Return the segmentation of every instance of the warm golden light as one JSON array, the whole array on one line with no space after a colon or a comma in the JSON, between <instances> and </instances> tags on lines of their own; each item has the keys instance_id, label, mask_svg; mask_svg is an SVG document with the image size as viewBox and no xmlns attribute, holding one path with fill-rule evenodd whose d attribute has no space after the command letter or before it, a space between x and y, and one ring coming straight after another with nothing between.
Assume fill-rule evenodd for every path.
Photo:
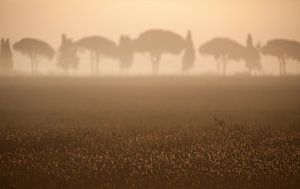
<instances>
[{"instance_id":1,"label":"warm golden light","mask_svg":"<svg viewBox=\"0 0 300 189\"><path fill-rule=\"evenodd\" d=\"M0 188L157 188L300 188L300 0L0 0Z\"/></svg>"},{"instance_id":2,"label":"warm golden light","mask_svg":"<svg viewBox=\"0 0 300 189\"><path fill-rule=\"evenodd\" d=\"M160 28L174 31L185 37L187 30L191 30L196 47L208 40L214 37L227 37L232 38L244 44L248 33L252 33L255 42L265 43L268 39L277 38L300 39L300 26L296 21L300 16L299 8L300 6L300 1L290 0L228 0L220 1L214 0L210 1L204 0L94 0L66 0L62 1L58 0L24 0L20 1L16 0L1 0L0 5L0 23L1 27L0 36L9 37L14 41L24 37L32 36L46 40L55 47L58 47L61 34L65 33L69 36L76 39L90 35L101 35L109 38L117 42L120 35L125 34L129 35L133 38L138 36L142 32L148 29L155 28ZM210 60L203 60L199 57L194 72L208 72L215 67L212 62L202 66L201 62ZM276 66L267 64L271 70L276 70ZM174 64L168 65L171 71ZM238 65L233 65L236 69L240 69ZM25 66L20 64L16 65L21 68ZM269 62L268 58L265 62Z\"/></svg>"}]
</instances>

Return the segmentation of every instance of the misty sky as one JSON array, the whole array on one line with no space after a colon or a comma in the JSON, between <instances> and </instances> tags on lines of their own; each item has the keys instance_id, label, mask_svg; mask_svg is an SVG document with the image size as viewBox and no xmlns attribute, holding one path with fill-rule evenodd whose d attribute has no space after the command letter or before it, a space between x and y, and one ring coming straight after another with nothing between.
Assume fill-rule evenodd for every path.
<instances>
[{"instance_id":1,"label":"misty sky","mask_svg":"<svg viewBox=\"0 0 300 189\"><path fill-rule=\"evenodd\" d=\"M221 36L233 38L241 43L245 43L247 33L252 32L255 42L260 41L263 45L268 39L277 38L283 38L294 39L300 41L300 1L296 0L180 0L0 0L0 37L10 37L13 42L23 37L34 37L43 39L47 41L53 46L57 48L59 44L61 34L65 32L69 36L75 39L89 35L101 35L117 41L121 34L129 34L132 38L136 37L145 30L151 28L161 28L175 31L185 36L188 29L191 29L196 47L202 43L214 37ZM204 67L207 71L215 69L215 64ZM197 62L204 61L200 57ZM25 65L17 65L21 68ZM274 68L276 72L277 65Z\"/></svg>"}]
</instances>

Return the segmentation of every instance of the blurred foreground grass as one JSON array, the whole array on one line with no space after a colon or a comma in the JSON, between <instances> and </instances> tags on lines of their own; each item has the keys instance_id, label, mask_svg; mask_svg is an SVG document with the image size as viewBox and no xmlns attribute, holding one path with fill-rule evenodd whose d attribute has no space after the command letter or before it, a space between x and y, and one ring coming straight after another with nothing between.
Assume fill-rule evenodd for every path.
<instances>
[{"instance_id":1,"label":"blurred foreground grass","mask_svg":"<svg viewBox=\"0 0 300 189\"><path fill-rule=\"evenodd\" d=\"M96 127L91 127L86 125L66 126L55 127L50 123L37 127L32 126L22 127L2 125L0 129L0 188L137 188L296 188L300 186L300 128L295 126L273 127L266 125L257 125L253 124L241 125L227 122L221 119L215 119L213 126L206 127L192 123L184 125L153 125L141 122L135 125L100 125Z\"/></svg>"}]
</instances>

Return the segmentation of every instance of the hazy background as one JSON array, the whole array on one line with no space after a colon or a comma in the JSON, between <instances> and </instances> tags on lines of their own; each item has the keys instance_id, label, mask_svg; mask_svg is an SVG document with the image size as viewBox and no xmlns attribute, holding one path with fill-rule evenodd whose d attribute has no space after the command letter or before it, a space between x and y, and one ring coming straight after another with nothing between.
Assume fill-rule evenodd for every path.
<instances>
[{"instance_id":1,"label":"hazy background","mask_svg":"<svg viewBox=\"0 0 300 189\"><path fill-rule=\"evenodd\" d=\"M247 33L251 32L254 38L255 43L259 41L263 44L268 40L274 38L283 38L300 40L300 10L300 1L295 0L181 0L59 0L0 0L0 37L11 37L12 43L24 37L35 37L48 41L53 47L58 48L61 34L65 33L75 39L90 35L101 35L118 42L120 34L129 34L133 39L146 29L159 28L171 30L185 36L188 29L192 30L194 41L196 48L201 44L214 37L229 37L245 44ZM216 70L215 62L210 58L205 58L197 56L196 66L192 69L192 73L210 73ZM162 61L161 69L163 73L179 73L181 58L165 56ZM138 55L130 73L151 73L150 62L142 56ZM262 62L267 73L274 74L278 73L278 64L275 59L263 57ZM102 73L117 74L119 70L115 61L106 59L102 62ZM15 53L16 68L21 71L30 71L29 61L19 54ZM81 55L80 71L73 72L77 74L89 73L89 62L85 59L85 55ZM44 73L57 71L55 59L52 63L43 62L41 69ZM240 63L231 63L228 68L229 73L246 71L242 62ZM290 62L287 68L288 73L296 73L300 71L300 63Z\"/></svg>"}]
</instances>

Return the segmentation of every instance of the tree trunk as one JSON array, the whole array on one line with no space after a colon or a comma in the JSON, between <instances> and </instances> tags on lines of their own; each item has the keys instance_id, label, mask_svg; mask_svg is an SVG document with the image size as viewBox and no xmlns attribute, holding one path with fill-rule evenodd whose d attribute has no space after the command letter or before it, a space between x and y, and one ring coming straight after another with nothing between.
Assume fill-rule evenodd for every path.
<instances>
[{"instance_id":1,"label":"tree trunk","mask_svg":"<svg viewBox=\"0 0 300 189\"><path fill-rule=\"evenodd\" d=\"M37 72L37 64L38 60L37 59L37 55L35 54L30 54L31 64L32 74L36 74Z\"/></svg>"},{"instance_id":2,"label":"tree trunk","mask_svg":"<svg viewBox=\"0 0 300 189\"><path fill-rule=\"evenodd\" d=\"M38 73L38 60L36 60L35 65L35 71L37 75Z\"/></svg>"},{"instance_id":3,"label":"tree trunk","mask_svg":"<svg viewBox=\"0 0 300 189\"><path fill-rule=\"evenodd\" d=\"M217 67L217 71L218 75L221 75L221 64L219 60L219 59L216 58L215 60L216 60Z\"/></svg>"},{"instance_id":4,"label":"tree trunk","mask_svg":"<svg viewBox=\"0 0 300 189\"><path fill-rule=\"evenodd\" d=\"M223 65L223 76L226 76L227 66L228 61L227 58L223 57L222 59Z\"/></svg>"},{"instance_id":5,"label":"tree trunk","mask_svg":"<svg viewBox=\"0 0 300 189\"><path fill-rule=\"evenodd\" d=\"M282 58L283 74L285 77L286 75L286 61L284 55Z\"/></svg>"},{"instance_id":6,"label":"tree trunk","mask_svg":"<svg viewBox=\"0 0 300 189\"><path fill-rule=\"evenodd\" d=\"M279 56L281 57L278 57L279 65L279 70L280 74L278 75L283 76L284 74L284 64L283 66L284 62L283 57Z\"/></svg>"},{"instance_id":7,"label":"tree trunk","mask_svg":"<svg viewBox=\"0 0 300 189\"><path fill-rule=\"evenodd\" d=\"M153 75L157 76L159 72L159 65L161 57L161 55L153 55L151 56L152 68L152 75Z\"/></svg>"},{"instance_id":8,"label":"tree trunk","mask_svg":"<svg viewBox=\"0 0 300 189\"><path fill-rule=\"evenodd\" d=\"M227 62L225 60L223 63L223 76L226 76L227 66Z\"/></svg>"},{"instance_id":9,"label":"tree trunk","mask_svg":"<svg viewBox=\"0 0 300 189\"><path fill-rule=\"evenodd\" d=\"M98 75L99 73L99 67L100 59L100 55L96 53L95 56L95 74Z\"/></svg>"},{"instance_id":10,"label":"tree trunk","mask_svg":"<svg viewBox=\"0 0 300 189\"><path fill-rule=\"evenodd\" d=\"M217 65L218 75L221 75L221 62L220 64L219 60L215 60L217 61Z\"/></svg>"},{"instance_id":11,"label":"tree trunk","mask_svg":"<svg viewBox=\"0 0 300 189\"><path fill-rule=\"evenodd\" d=\"M90 61L91 65L91 74L94 75L95 70L94 66L95 67L94 63L95 65L95 61L94 52L91 51L90 54L90 59L91 63Z\"/></svg>"},{"instance_id":12,"label":"tree trunk","mask_svg":"<svg viewBox=\"0 0 300 189\"><path fill-rule=\"evenodd\" d=\"M34 60L35 59L31 58L31 70L33 75L35 72L35 65Z\"/></svg>"}]
</instances>

